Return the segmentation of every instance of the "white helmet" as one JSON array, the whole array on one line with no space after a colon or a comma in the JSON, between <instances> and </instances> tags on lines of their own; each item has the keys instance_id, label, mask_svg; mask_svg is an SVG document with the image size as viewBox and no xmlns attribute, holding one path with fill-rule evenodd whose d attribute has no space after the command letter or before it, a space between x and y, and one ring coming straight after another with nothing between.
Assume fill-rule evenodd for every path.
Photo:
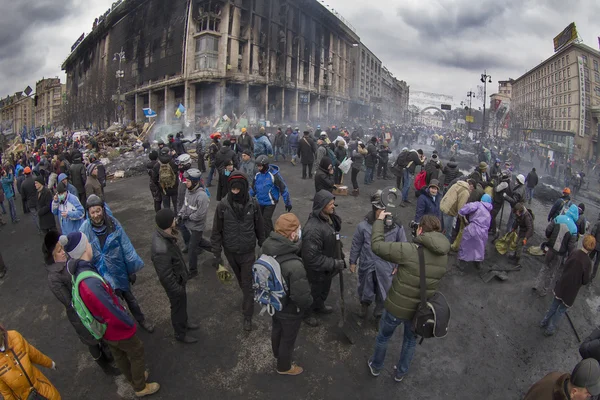
<instances>
[{"instance_id":1,"label":"white helmet","mask_svg":"<svg viewBox=\"0 0 600 400\"><path fill-rule=\"evenodd\" d=\"M185 153L177 157L176 162L177 165L184 168L187 167L191 167L191 157L189 154Z\"/></svg>"},{"instance_id":2,"label":"white helmet","mask_svg":"<svg viewBox=\"0 0 600 400\"><path fill-rule=\"evenodd\" d=\"M524 184L525 182L525 178L523 174L518 174L520 175L517 175L516 179L520 184Z\"/></svg>"}]
</instances>

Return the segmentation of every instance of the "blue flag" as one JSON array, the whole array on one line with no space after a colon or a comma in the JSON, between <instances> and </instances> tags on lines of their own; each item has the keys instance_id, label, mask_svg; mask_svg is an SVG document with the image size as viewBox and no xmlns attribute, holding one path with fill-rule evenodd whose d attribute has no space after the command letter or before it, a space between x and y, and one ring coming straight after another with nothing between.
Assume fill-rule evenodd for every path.
<instances>
[{"instance_id":1,"label":"blue flag","mask_svg":"<svg viewBox=\"0 0 600 400\"><path fill-rule=\"evenodd\" d=\"M157 115L157 113L150 108L143 108L144 115L149 118L158 116Z\"/></svg>"}]
</instances>

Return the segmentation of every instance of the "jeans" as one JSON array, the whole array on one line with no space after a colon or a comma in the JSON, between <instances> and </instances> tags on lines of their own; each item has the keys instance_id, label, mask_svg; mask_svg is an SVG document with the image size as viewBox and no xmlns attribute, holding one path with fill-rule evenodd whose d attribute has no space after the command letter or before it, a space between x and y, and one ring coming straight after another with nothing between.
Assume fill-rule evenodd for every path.
<instances>
[{"instance_id":1,"label":"jeans","mask_svg":"<svg viewBox=\"0 0 600 400\"><path fill-rule=\"evenodd\" d=\"M292 147L290 148L291 154L291 159L293 163L295 163L297 159L297 154L298 150L297 147Z\"/></svg>"},{"instance_id":2,"label":"jeans","mask_svg":"<svg viewBox=\"0 0 600 400\"><path fill-rule=\"evenodd\" d=\"M369 184L373 182L374 174L374 168L372 167L366 167L365 177L364 182L365 184Z\"/></svg>"},{"instance_id":3,"label":"jeans","mask_svg":"<svg viewBox=\"0 0 600 400\"><path fill-rule=\"evenodd\" d=\"M0 206L2 210L3 215L4 214L7 214L6 208L5 207L4 202L0 202Z\"/></svg>"},{"instance_id":4,"label":"jeans","mask_svg":"<svg viewBox=\"0 0 600 400\"><path fill-rule=\"evenodd\" d=\"M312 178L312 164L304 164L303 162L302 167L302 177L303 179L307 178L307 170L308 172L308 178Z\"/></svg>"},{"instance_id":5,"label":"jeans","mask_svg":"<svg viewBox=\"0 0 600 400\"><path fill-rule=\"evenodd\" d=\"M145 317L141 309L137 300L131 290L127 291L123 291L119 289L115 289L115 293L125 301L131 313L138 323L142 324L145 320Z\"/></svg>"},{"instance_id":6,"label":"jeans","mask_svg":"<svg viewBox=\"0 0 600 400\"><path fill-rule=\"evenodd\" d=\"M286 157L286 154L283 146L276 146L274 150L275 150L275 159L276 163L278 160L278 156L281 155L285 161Z\"/></svg>"},{"instance_id":7,"label":"jeans","mask_svg":"<svg viewBox=\"0 0 600 400\"><path fill-rule=\"evenodd\" d=\"M207 182L207 186L210 186L212 182L213 177L216 169L215 163L213 161L212 164L210 168L208 177Z\"/></svg>"},{"instance_id":8,"label":"jeans","mask_svg":"<svg viewBox=\"0 0 600 400\"><path fill-rule=\"evenodd\" d=\"M277 360L277 370L281 372L287 371L291 369L293 352L295 343L301 326L302 318L278 318L276 314L272 318L272 333L271 335L272 349L274 356Z\"/></svg>"},{"instance_id":9,"label":"jeans","mask_svg":"<svg viewBox=\"0 0 600 400\"><path fill-rule=\"evenodd\" d=\"M453 230L456 218L456 217L451 216L446 214L442 214L443 227L445 234L446 238L450 241L451 241L452 235Z\"/></svg>"},{"instance_id":10,"label":"jeans","mask_svg":"<svg viewBox=\"0 0 600 400\"><path fill-rule=\"evenodd\" d=\"M39 220L37 210L37 208L30 208L30 213L33 221L39 233L40 229Z\"/></svg>"},{"instance_id":11,"label":"jeans","mask_svg":"<svg viewBox=\"0 0 600 400\"><path fill-rule=\"evenodd\" d=\"M402 198L404 202L408 201L408 195L410 187L411 182L413 177L412 176L406 168L403 171L403 179L402 194Z\"/></svg>"},{"instance_id":12,"label":"jeans","mask_svg":"<svg viewBox=\"0 0 600 400\"><path fill-rule=\"evenodd\" d=\"M12 197L7 199L9 207L10 214L12 222L16 222L17 220L16 209L14 199L14 197Z\"/></svg>"},{"instance_id":13,"label":"jeans","mask_svg":"<svg viewBox=\"0 0 600 400\"><path fill-rule=\"evenodd\" d=\"M546 327L546 331L553 334L556 330L556 326L559 321L567 310L567 306L558 298L554 297L552 302L548 310L541 323L541 325Z\"/></svg>"},{"instance_id":14,"label":"jeans","mask_svg":"<svg viewBox=\"0 0 600 400\"><path fill-rule=\"evenodd\" d=\"M106 341L113 355L115 362L125 377L132 385L135 391L142 391L145 387L146 383L145 374L145 368L144 349L142 341L135 335L129 339L118 341Z\"/></svg>"},{"instance_id":15,"label":"jeans","mask_svg":"<svg viewBox=\"0 0 600 400\"><path fill-rule=\"evenodd\" d=\"M252 267L256 258L254 251L243 254L238 254L230 253L225 250L224 253L238 281L239 286L242 290L243 294L242 313L246 319L251 319L254 313L254 295L252 286L253 282L252 273Z\"/></svg>"},{"instance_id":16,"label":"jeans","mask_svg":"<svg viewBox=\"0 0 600 400\"><path fill-rule=\"evenodd\" d=\"M178 228L182 236L185 246L188 246L189 248L189 245L191 234L190 232L185 225L184 222L181 222L178 226Z\"/></svg>"},{"instance_id":17,"label":"jeans","mask_svg":"<svg viewBox=\"0 0 600 400\"><path fill-rule=\"evenodd\" d=\"M172 204L174 213L177 214L177 199L178 195L177 193L174 195L167 195L163 194L162 199L162 204L163 208L170 208L171 202Z\"/></svg>"},{"instance_id":18,"label":"jeans","mask_svg":"<svg viewBox=\"0 0 600 400\"><path fill-rule=\"evenodd\" d=\"M204 250L211 251L211 243L207 240L203 238L203 232L191 230L190 232L189 247L188 251L189 253L189 268L190 272L197 272L198 269L197 264L198 255Z\"/></svg>"},{"instance_id":19,"label":"jeans","mask_svg":"<svg viewBox=\"0 0 600 400\"><path fill-rule=\"evenodd\" d=\"M376 342L374 352L370 360L374 369L382 369L386 354L388 342L392 336L396 328L400 325L404 325L404 338L400 358L397 364L396 376L402 376L407 374L411 362L414 356L415 348L417 340L411 329L412 322L409 320L397 318L386 310L384 310L379 327L379 331L376 338Z\"/></svg>"},{"instance_id":20,"label":"jeans","mask_svg":"<svg viewBox=\"0 0 600 400\"><path fill-rule=\"evenodd\" d=\"M526 187L526 196L530 203L533 198L534 196L534 192L535 188L532 188Z\"/></svg>"}]
</instances>

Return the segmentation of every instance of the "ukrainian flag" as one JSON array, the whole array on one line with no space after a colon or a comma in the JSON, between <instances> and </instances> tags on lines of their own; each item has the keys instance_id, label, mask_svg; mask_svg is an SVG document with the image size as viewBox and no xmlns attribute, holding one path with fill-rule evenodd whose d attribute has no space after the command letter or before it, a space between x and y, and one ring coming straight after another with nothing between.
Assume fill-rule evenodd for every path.
<instances>
[{"instance_id":1,"label":"ukrainian flag","mask_svg":"<svg viewBox=\"0 0 600 400\"><path fill-rule=\"evenodd\" d=\"M185 113L186 109L181 103L180 103L175 113L176 117L179 118Z\"/></svg>"}]
</instances>

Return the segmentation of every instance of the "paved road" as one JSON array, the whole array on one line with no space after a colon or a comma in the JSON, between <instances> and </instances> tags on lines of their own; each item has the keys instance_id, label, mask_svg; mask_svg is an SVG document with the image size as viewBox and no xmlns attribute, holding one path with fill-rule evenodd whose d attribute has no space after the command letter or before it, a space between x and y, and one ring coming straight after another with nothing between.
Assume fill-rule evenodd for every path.
<instances>
[{"instance_id":1,"label":"paved road","mask_svg":"<svg viewBox=\"0 0 600 400\"><path fill-rule=\"evenodd\" d=\"M220 286L212 269L201 269L200 276L188 284L189 316L203 327L197 334L201 341L194 345L181 345L173 340L167 298L159 283L150 260L150 240L154 227L154 214L146 176L140 176L113 182L107 188L107 199L116 217L120 220L146 265L138 277L134 290L144 311L157 326L155 334L139 333L145 345L151 379L163 385L156 399L204 398L209 399L336 399L388 398L392 395L408 399L517 399L534 382L550 370L570 370L578 359L577 342L565 319L554 338L544 338L537 325L551 299L539 299L530 292L532 281L540 266L540 259L526 258L523 271L511 275L509 282L484 284L472 269L465 277L449 275L443 280L440 289L448 297L453 313L448 338L428 340L418 347L410 373L400 385L392 380L393 367L400 353L401 332L397 332L390 345L384 371L378 379L368 373L366 362L372 350L376 333L370 322L355 345L345 344L337 328L339 312L326 317L321 327L314 329L303 326L297 343L296 360L306 371L299 377L281 377L274 372L275 361L270 350L270 322L267 316L254 318L257 329L249 334L242 331L241 296L237 286ZM21 215L22 222L16 226L8 225L0 232L3 256L10 269L6 279L0 282L1 322L10 329L16 329L58 363L59 371L44 371L66 399L106 399L133 398L133 392L121 377L115 379L104 376L92 361L67 320L62 307L48 289L41 254L41 238L36 235L31 220ZM361 197L337 197L338 211L344 220L343 239L348 253L354 228L370 209L368 193L393 181L377 181L372 187L361 186ZM305 223L312 206L313 181L300 179L300 168L279 162L284 177L291 189L295 214ZM600 302L596 292L584 288L570 313L583 338L594 328ZM350 309L355 311L359 308L355 292L356 280L351 276L347 287ZM406 225L414 216L414 207L403 209L401 216ZM339 293L335 283L328 303L338 307ZM505 263L490 247L487 262ZM545 215L542 205L534 201L535 215ZM544 224L541 217L536 220L538 233ZM212 226L213 200L208 225ZM284 210L280 203L276 216ZM542 241L536 236L533 244Z\"/></svg>"}]
</instances>

